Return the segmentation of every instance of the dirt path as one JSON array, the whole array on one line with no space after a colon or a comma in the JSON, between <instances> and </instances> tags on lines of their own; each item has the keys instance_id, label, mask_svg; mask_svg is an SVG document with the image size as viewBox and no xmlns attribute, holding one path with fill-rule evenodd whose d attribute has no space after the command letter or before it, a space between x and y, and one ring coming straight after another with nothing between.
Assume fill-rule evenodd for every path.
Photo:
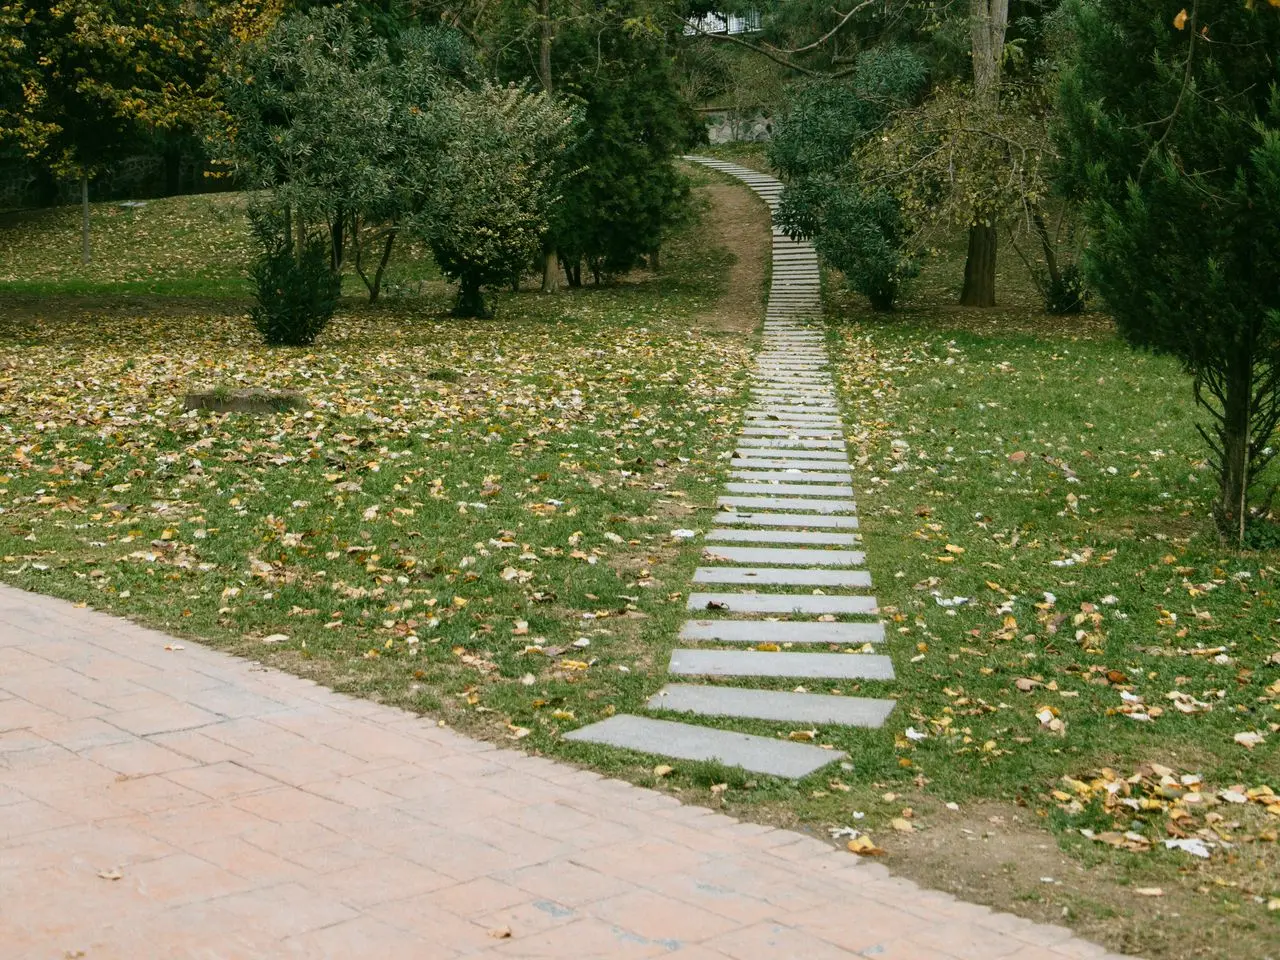
<instances>
[{"instance_id":1,"label":"dirt path","mask_svg":"<svg viewBox=\"0 0 1280 960\"><path fill-rule=\"evenodd\" d=\"M720 330L750 332L756 329L763 320L770 267L771 234L768 211L764 204L745 186L716 182L699 189L711 200L706 215L708 229L735 257L730 273L727 291L714 308L700 318L709 326Z\"/></svg>"}]
</instances>

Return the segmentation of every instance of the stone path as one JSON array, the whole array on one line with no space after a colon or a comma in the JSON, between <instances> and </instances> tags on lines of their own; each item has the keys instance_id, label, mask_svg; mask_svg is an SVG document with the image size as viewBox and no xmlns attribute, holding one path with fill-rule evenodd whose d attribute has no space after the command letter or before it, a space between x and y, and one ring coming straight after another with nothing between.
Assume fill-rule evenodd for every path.
<instances>
[{"instance_id":1,"label":"stone path","mask_svg":"<svg viewBox=\"0 0 1280 960\"><path fill-rule=\"evenodd\" d=\"M649 790L462 737L430 721L55 600L0 587L0 957L6 960L454 960L462 957L492 960L838 960L1064 960L1115 956L1069 933L925 891L818 839L745 823ZM866 717L848 715L855 698L805 699L812 722L872 720L891 705L861 702ZM751 708L757 716L794 715L787 694L755 692ZM661 719L616 718L647 743ZM674 750L687 725L667 721ZM707 712L720 707L705 697L694 705Z\"/></svg>"},{"instance_id":2,"label":"stone path","mask_svg":"<svg viewBox=\"0 0 1280 960\"><path fill-rule=\"evenodd\" d=\"M819 261L811 245L773 230L773 279L764 326L764 348L757 360L752 396L714 526L706 536L705 565L694 573L695 584L715 584L716 592L692 592L687 608L716 618L689 622L681 633L681 640L738 649L676 649L672 654L668 672L677 676L731 680L893 681L894 671L890 657L866 653L864 647L885 640L882 625L866 621L878 612L862 550L849 549L860 544L852 478L821 325ZM669 684L645 704L650 712L682 715L704 723L617 717L573 731L567 737L661 756L738 764L751 771L785 777L805 776L847 755L802 743L724 730L732 720L777 722L787 731L816 724L876 728L883 724L894 706L893 699L756 689L746 685ZM775 211L782 186L776 179L729 162L689 157L745 181Z\"/></svg>"}]
</instances>

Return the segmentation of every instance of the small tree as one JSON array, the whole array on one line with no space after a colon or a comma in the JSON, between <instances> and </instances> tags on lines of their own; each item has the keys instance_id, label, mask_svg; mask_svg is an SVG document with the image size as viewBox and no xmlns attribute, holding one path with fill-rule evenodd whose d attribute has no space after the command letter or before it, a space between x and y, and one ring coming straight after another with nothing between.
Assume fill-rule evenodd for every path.
<instances>
[{"instance_id":1,"label":"small tree","mask_svg":"<svg viewBox=\"0 0 1280 960\"><path fill-rule=\"evenodd\" d=\"M1065 180L1083 202L1092 237L1085 261L1093 283L1112 310L1121 333L1134 346L1176 356L1193 379L1194 397L1209 419L1199 430L1210 448L1220 487L1214 511L1220 530L1243 542L1247 521L1269 507L1270 493L1257 504L1261 473L1277 451L1272 444L1280 415L1280 115L1280 9L1243 0L1196 0L1180 13L1163 0L1072 0L1075 47L1060 95Z\"/></svg>"},{"instance_id":2,"label":"small tree","mask_svg":"<svg viewBox=\"0 0 1280 960\"><path fill-rule=\"evenodd\" d=\"M414 29L399 35L393 47L357 7L342 5L284 17L269 34L246 44L227 72L223 89L229 121L223 147L239 176L251 186L272 190L275 205L285 211L280 227L291 235L300 259L308 236L318 229L329 237L331 269L338 271L342 265L348 224L353 227L358 269L375 301L400 222L421 202L421 194L429 188L441 138L431 112L458 59L446 32ZM365 228L371 225L384 243L381 258L371 277L364 267Z\"/></svg>"},{"instance_id":3,"label":"small tree","mask_svg":"<svg viewBox=\"0 0 1280 960\"><path fill-rule=\"evenodd\" d=\"M443 272L460 283L455 315L467 317L489 317L481 287L504 282L531 263L542 246L557 193L558 160L571 142L576 114L544 93L486 82L476 90L458 89L443 99L437 120L444 146L424 206L411 218L411 227L432 249Z\"/></svg>"},{"instance_id":4,"label":"small tree","mask_svg":"<svg viewBox=\"0 0 1280 960\"><path fill-rule=\"evenodd\" d=\"M561 28L554 52L561 90L581 100L584 133L565 157L566 169L575 171L573 184L555 208L550 238L566 268L571 286L580 284L583 263L597 280L632 269L648 256L653 263L664 240L687 217L689 189L685 179L673 161L688 141L692 124L676 83L665 38L659 31L616 23L607 31L590 21Z\"/></svg>"},{"instance_id":5,"label":"small tree","mask_svg":"<svg viewBox=\"0 0 1280 960\"><path fill-rule=\"evenodd\" d=\"M801 86L777 126L769 157L788 182L778 214L778 223L792 235L811 238L821 257L844 273L849 286L868 297L875 310L892 310L904 282L918 272L912 237L898 198L881 184L872 182L875 171L858 160L895 111L911 103L925 83L924 62L903 47L883 47L860 55L851 82L824 81Z\"/></svg>"}]
</instances>

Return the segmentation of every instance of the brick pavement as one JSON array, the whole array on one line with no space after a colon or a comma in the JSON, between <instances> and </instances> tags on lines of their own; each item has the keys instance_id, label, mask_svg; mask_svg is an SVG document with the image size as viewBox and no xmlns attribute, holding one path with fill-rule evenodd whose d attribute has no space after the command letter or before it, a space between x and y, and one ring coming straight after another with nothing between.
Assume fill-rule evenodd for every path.
<instances>
[{"instance_id":1,"label":"brick pavement","mask_svg":"<svg viewBox=\"0 0 1280 960\"><path fill-rule=\"evenodd\" d=\"M167 636L51 599L0 586L0 956L7 960L222 960L259 958L451 960L455 958L675 958L679 960L817 960L856 957L908 960L1054 960L1113 956L1060 928L1037 925L895 879L888 870L801 834L744 823L653 791L473 740L405 712L353 698L183 640L178 651Z\"/></svg>"}]
</instances>

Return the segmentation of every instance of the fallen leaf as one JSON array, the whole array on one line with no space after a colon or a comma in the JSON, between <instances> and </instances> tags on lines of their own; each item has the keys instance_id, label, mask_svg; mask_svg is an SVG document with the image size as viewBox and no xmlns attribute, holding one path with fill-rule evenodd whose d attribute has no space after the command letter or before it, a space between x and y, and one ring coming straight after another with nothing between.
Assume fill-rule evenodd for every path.
<instances>
[{"instance_id":1,"label":"fallen leaf","mask_svg":"<svg viewBox=\"0 0 1280 960\"><path fill-rule=\"evenodd\" d=\"M674 768L672 766L663 764L654 767L652 772L655 777L664 777L672 773Z\"/></svg>"},{"instance_id":2,"label":"fallen leaf","mask_svg":"<svg viewBox=\"0 0 1280 960\"><path fill-rule=\"evenodd\" d=\"M267 644L274 644L288 641L291 638L286 634L277 633L266 636L262 639L262 643Z\"/></svg>"},{"instance_id":3,"label":"fallen leaf","mask_svg":"<svg viewBox=\"0 0 1280 960\"><path fill-rule=\"evenodd\" d=\"M1164 890L1159 887L1142 887L1140 888L1135 888L1134 892L1136 895L1148 897L1160 897L1164 896Z\"/></svg>"},{"instance_id":4,"label":"fallen leaf","mask_svg":"<svg viewBox=\"0 0 1280 960\"><path fill-rule=\"evenodd\" d=\"M512 930L508 925L491 929L488 932L489 937L496 939L507 939L512 937Z\"/></svg>"},{"instance_id":5,"label":"fallen leaf","mask_svg":"<svg viewBox=\"0 0 1280 960\"><path fill-rule=\"evenodd\" d=\"M116 881L121 879L123 875L118 869L113 869L111 870L103 870L98 872L98 877L110 881Z\"/></svg>"},{"instance_id":6,"label":"fallen leaf","mask_svg":"<svg viewBox=\"0 0 1280 960\"><path fill-rule=\"evenodd\" d=\"M899 817L892 820L891 825L893 829L899 832L908 833L914 832L915 828L913 824L907 819Z\"/></svg>"},{"instance_id":7,"label":"fallen leaf","mask_svg":"<svg viewBox=\"0 0 1280 960\"><path fill-rule=\"evenodd\" d=\"M1176 15L1173 21L1173 26L1180 31L1184 30L1189 16L1188 11L1184 8Z\"/></svg>"},{"instance_id":8,"label":"fallen leaf","mask_svg":"<svg viewBox=\"0 0 1280 960\"><path fill-rule=\"evenodd\" d=\"M870 837L864 834L854 838L847 843L847 849L851 852L861 856L884 856L886 851L876 846Z\"/></svg>"}]
</instances>

